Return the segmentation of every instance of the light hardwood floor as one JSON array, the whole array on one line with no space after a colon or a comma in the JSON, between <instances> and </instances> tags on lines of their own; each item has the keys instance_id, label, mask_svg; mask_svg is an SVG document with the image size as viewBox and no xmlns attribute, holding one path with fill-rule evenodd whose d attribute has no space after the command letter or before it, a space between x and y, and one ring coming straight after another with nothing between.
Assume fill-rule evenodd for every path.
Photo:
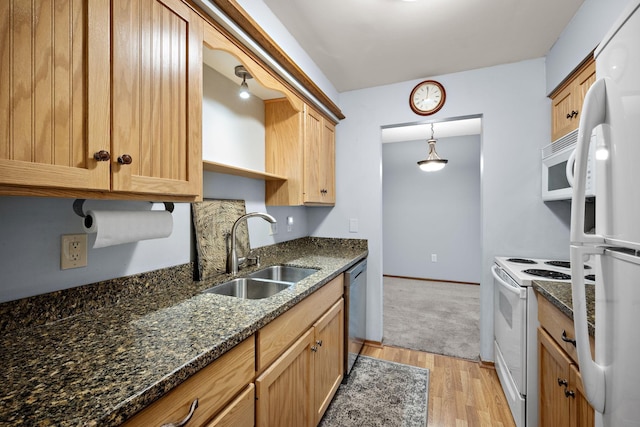
<instances>
[{"instance_id":1,"label":"light hardwood floor","mask_svg":"<svg viewBox=\"0 0 640 427\"><path fill-rule=\"evenodd\" d=\"M482 367L479 363L462 359L389 346L380 347L365 345L362 355L430 369L428 416L428 427L453 427L474 426L515 427L511 414L496 373L494 369Z\"/></svg>"}]
</instances>

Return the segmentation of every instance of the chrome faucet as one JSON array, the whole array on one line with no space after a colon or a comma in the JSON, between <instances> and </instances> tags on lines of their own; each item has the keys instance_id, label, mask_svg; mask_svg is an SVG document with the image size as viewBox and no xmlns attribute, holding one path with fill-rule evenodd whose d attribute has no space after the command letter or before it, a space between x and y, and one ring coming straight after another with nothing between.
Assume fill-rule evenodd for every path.
<instances>
[{"instance_id":1,"label":"chrome faucet","mask_svg":"<svg viewBox=\"0 0 640 427\"><path fill-rule=\"evenodd\" d=\"M277 222L275 218L267 213L254 212L243 215L236 220L232 227L230 235L231 237L230 249L227 258L227 273L231 273L233 276L237 275L239 269L239 265L246 261L245 257L238 258L236 248L236 232L239 224L242 221L252 217L260 217L273 224Z\"/></svg>"}]
</instances>

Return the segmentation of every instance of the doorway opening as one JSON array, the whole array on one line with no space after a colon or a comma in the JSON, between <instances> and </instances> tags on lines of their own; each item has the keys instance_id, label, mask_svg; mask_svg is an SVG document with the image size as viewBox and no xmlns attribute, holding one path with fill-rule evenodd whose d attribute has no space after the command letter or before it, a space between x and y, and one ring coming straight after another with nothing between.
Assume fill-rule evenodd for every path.
<instances>
[{"instance_id":1,"label":"doorway opening","mask_svg":"<svg viewBox=\"0 0 640 427\"><path fill-rule=\"evenodd\" d=\"M481 116L467 116L443 120L387 126L382 128L383 210L383 339L385 344L459 357L474 359L479 357L479 333L481 265ZM449 161L444 169L433 172L425 172L418 167L417 162L425 158L432 125L439 155Z\"/></svg>"}]
</instances>

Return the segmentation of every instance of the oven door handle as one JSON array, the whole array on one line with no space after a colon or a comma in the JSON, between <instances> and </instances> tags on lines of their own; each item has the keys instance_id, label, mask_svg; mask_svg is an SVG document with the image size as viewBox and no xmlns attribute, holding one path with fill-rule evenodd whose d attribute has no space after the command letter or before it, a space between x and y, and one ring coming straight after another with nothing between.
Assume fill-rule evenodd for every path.
<instances>
[{"instance_id":1,"label":"oven door handle","mask_svg":"<svg viewBox=\"0 0 640 427\"><path fill-rule=\"evenodd\" d=\"M514 294L519 296L520 299L526 299L526 289L521 287L515 287L506 282L496 274L497 265L494 264L491 269L493 275L495 280L505 289Z\"/></svg>"}]
</instances>

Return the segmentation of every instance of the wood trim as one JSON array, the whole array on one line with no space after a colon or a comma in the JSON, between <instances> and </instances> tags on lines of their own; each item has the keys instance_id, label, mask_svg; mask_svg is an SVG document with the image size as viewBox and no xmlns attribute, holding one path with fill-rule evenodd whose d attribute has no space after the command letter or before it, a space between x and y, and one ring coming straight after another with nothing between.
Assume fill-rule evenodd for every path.
<instances>
[{"instance_id":1,"label":"wood trim","mask_svg":"<svg viewBox=\"0 0 640 427\"><path fill-rule=\"evenodd\" d=\"M478 362L480 367L486 369L491 369L495 370L495 362L491 361L487 361L480 359Z\"/></svg>"},{"instance_id":2,"label":"wood trim","mask_svg":"<svg viewBox=\"0 0 640 427\"><path fill-rule=\"evenodd\" d=\"M474 282L469 282L457 281L437 279L427 278L421 278L405 276L389 275L384 275L383 273L383 277L406 279L424 281L428 281L448 283L455 284L480 285L480 283Z\"/></svg>"},{"instance_id":3,"label":"wood trim","mask_svg":"<svg viewBox=\"0 0 640 427\"><path fill-rule=\"evenodd\" d=\"M235 0L211 0L219 8L231 19L278 63L340 120L346 118L338 106L334 104L331 100L299 67L251 17ZM206 19L218 29L228 34L228 31L221 29L221 25L214 24L213 19L191 0L187 0L191 6L202 14L205 19ZM306 99L312 104L311 100Z\"/></svg>"}]
</instances>

